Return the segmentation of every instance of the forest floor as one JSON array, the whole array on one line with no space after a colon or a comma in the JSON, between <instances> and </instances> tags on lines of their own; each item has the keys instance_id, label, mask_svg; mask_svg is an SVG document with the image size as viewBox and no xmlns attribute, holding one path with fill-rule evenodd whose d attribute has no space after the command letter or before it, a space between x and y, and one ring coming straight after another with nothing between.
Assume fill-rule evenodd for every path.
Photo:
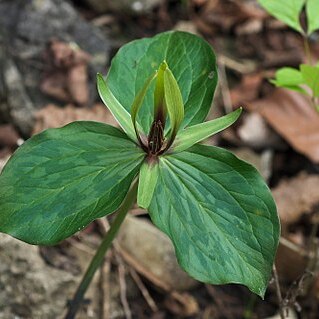
<instances>
[{"instance_id":1,"label":"forest floor","mask_svg":"<svg viewBox=\"0 0 319 319\"><path fill-rule=\"evenodd\" d=\"M312 108L308 99L296 92L275 88L269 81L280 67L287 66L297 67L306 59L302 39L298 34L268 15L254 0L176 0L128 1L120 0L105 6L98 1L34 0L1 0L0 5L0 171L12 154L27 138L48 128L59 127L76 120L93 120L116 125L115 120L97 97L94 75L98 72L106 74L112 57L122 45L134 39L152 36L160 32L173 29L191 32L203 37L211 44L218 58L219 72L219 84L209 118L215 118L241 106L245 109L239 121L232 127L216 135L206 142L230 149L239 157L256 166L270 187L276 202L282 225L282 232L276 262L283 301L281 305L287 310L287 318L317 319L319 311L319 259L318 255L319 191L319 113ZM171 242L150 223L146 212L136 207L131 212L105 262L94 278L78 318L118 319L122 318L153 319L180 318L199 319L254 319L279 318L279 303L274 279L271 280L264 301L252 294L244 287L237 285L212 286L196 282L179 269ZM62 318L66 306L108 226L106 218L93 223L81 232L53 247L38 247L28 245L0 233L0 319L39 319ZM313 59L319 61L319 34L314 34L310 42Z\"/></svg>"}]
</instances>

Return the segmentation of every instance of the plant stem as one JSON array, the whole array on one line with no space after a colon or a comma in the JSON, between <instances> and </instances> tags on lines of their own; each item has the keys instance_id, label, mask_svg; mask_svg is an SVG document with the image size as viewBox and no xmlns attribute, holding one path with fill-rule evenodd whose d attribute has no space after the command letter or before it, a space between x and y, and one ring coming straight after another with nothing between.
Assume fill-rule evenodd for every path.
<instances>
[{"instance_id":1,"label":"plant stem","mask_svg":"<svg viewBox=\"0 0 319 319\"><path fill-rule=\"evenodd\" d=\"M312 65L312 58L310 46L308 38L305 34L303 37L304 41L304 45L306 56L306 60L309 65Z\"/></svg>"},{"instance_id":2,"label":"plant stem","mask_svg":"<svg viewBox=\"0 0 319 319\"><path fill-rule=\"evenodd\" d=\"M280 286L279 281L277 270L275 264L273 264L273 272L275 284L276 291L279 307L280 318L283 319L285 319L285 316L283 302Z\"/></svg>"},{"instance_id":3,"label":"plant stem","mask_svg":"<svg viewBox=\"0 0 319 319\"><path fill-rule=\"evenodd\" d=\"M95 273L102 263L106 252L110 246L117 233L129 210L136 200L137 188L138 184L136 180L131 188L125 198L122 204L118 210L117 215L112 224L108 232L105 237L101 243L92 260L79 286L71 302L67 313L64 319L74 319L76 314L83 299L85 293L87 289L90 284Z\"/></svg>"}]
</instances>

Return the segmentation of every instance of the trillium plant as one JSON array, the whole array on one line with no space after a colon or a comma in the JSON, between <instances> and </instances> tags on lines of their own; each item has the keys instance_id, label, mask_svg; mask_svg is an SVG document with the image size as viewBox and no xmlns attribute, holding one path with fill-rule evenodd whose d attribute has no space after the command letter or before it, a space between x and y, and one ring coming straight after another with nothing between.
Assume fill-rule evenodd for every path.
<instances>
[{"instance_id":1,"label":"trillium plant","mask_svg":"<svg viewBox=\"0 0 319 319\"><path fill-rule=\"evenodd\" d=\"M208 137L226 128L236 121L241 112L241 108L221 118L204 122L211 105L217 81L216 59L210 45L197 36L182 32L165 32L154 37L134 41L122 47L114 58L105 80L101 74L97 76L98 91L103 101L120 125L121 129L97 122L84 121L74 122L62 128L46 130L25 142L15 153L4 168L0 178L0 230L30 244L43 245L53 245L81 230L94 220L118 211L109 231L101 244L82 281L71 305L68 318L73 318L76 306L81 299L93 275L129 209L136 200L138 205L147 210L153 223L171 239L174 245L178 262L184 270L199 281L214 284L236 283L244 285L263 298L270 277L278 242L280 228L275 204L268 188L256 169L222 148L199 144Z\"/></svg>"}]
</instances>

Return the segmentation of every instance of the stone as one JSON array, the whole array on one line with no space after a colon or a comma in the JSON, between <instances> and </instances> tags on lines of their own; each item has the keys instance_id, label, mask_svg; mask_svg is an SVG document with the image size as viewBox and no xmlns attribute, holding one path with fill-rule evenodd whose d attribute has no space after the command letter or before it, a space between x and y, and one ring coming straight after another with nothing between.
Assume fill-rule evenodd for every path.
<instances>
[{"instance_id":1,"label":"stone","mask_svg":"<svg viewBox=\"0 0 319 319\"><path fill-rule=\"evenodd\" d=\"M29 0L21 1L1 0L0 5L0 11L7 14L0 14L0 117L6 116L5 108L9 108L9 112L18 112L7 96L15 95L17 90L12 91L12 87L7 87L2 78L6 68L12 73L13 67L6 66L7 60L13 61L9 63L15 66L15 77L21 79L19 86L19 93L26 92L15 99L28 101L19 107L24 107L23 115L19 114L10 119L24 135L30 134L30 129L33 124L32 118L33 109L39 109L50 103L57 102L39 89L45 73L49 71L46 56L47 49L51 40L55 39L69 43L73 43L91 56L88 69L89 77L89 83L90 101L94 101L97 96L95 78L97 72L102 72L108 61L111 48L111 42L100 30L83 19L69 2L65 0Z\"/></svg>"},{"instance_id":2,"label":"stone","mask_svg":"<svg viewBox=\"0 0 319 319\"><path fill-rule=\"evenodd\" d=\"M54 319L63 313L66 303L66 295L71 296L76 286L75 284L78 279L71 274L65 271L56 269L46 265L40 256L38 251L38 247L26 244L0 232L0 318L10 319L23 318L39 318Z\"/></svg>"},{"instance_id":3,"label":"stone","mask_svg":"<svg viewBox=\"0 0 319 319\"><path fill-rule=\"evenodd\" d=\"M119 0L115 1L103 0L85 0L94 10L100 13L103 13L110 10L117 12L123 13L124 12L134 14L144 14L150 12L161 4L162 0Z\"/></svg>"}]
</instances>

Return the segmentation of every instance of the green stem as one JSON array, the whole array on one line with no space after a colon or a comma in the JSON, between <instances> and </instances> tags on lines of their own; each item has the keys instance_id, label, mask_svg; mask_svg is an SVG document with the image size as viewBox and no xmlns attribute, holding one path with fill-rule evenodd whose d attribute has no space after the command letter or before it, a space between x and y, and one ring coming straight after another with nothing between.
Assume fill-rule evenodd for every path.
<instances>
[{"instance_id":1,"label":"green stem","mask_svg":"<svg viewBox=\"0 0 319 319\"><path fill-rule=\"evenodd\" d=\"M105 237L101 243L92 260L79 286L71 302L67 313L64 319L74 319L76 314L83 299L85 293L92 280L93 277L96 271L101 265L104 259L105 254L108 249L109 248L119 229L126 216L128 211L135 202L137 193L137 187L138 183L136 181L129 191L126 197L117 212L117 215L112 224L108 232Z\"/></svg>"},{"instance_id":2,"label":"green stem","mask_svg":"<svg viewBox=\"0 0 319 319\"><path fill-rule=\"evenodd\" d=\"M306 55L307 63L310 65L312 65L312 59L310 46L309 41L307 35L305 35L303 36L304 42L304 46Z\"/></svg>"}]
</instances>

